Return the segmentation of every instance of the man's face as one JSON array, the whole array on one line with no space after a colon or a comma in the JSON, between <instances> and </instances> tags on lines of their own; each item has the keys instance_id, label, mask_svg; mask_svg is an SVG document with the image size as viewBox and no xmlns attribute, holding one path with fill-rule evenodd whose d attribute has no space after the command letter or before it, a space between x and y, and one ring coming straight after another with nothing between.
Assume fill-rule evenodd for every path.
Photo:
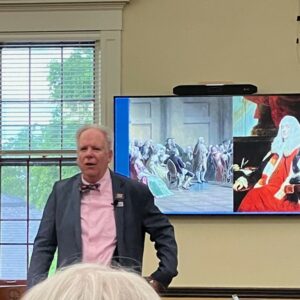
<instances>
[{"instance_id":1,"label":"man's face","mask_svg":"<svg viewBox=\"0 0 300 300\"><path fill-rule=\"evenodd\" d=\"M112 150L109 150L104 134L98 130L94 128L90 128L83 132L80 137L78 141L77 156L77 163L83 175L84 179L91 183L94 183L101 179L105 173L112 158Z\"/></svg>"}]
</instances>

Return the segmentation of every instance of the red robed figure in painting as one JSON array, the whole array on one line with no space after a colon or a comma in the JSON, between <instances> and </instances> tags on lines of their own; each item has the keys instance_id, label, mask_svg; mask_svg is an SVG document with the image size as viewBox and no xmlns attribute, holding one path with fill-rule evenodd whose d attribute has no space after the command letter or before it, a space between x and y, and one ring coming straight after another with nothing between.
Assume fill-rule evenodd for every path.
<instances>
[{"instance_id":1,"label":"red robed figure in painting","mask_svg":"<svg viewBox=\"0 0 300 300\"><path fill-rule=\"evenodd\" d=\"M246 194L238 209L239 212L287 212L300 211L300 206L299 202L290 201L287 196L286 187L290 185L290 180L297 175L294 170L299 170L299 164L300 136L300 125L297 119L291 116L285 116L280 122L277 136L273 140L270 151L263 160L261 168L262 172L254 172L248 175L242 174L235 182L233 186L234 190L237 191L250 188L253 183L252 189ZM255 179L258 173L260 177Z\"/></svg>"}]
</instances>

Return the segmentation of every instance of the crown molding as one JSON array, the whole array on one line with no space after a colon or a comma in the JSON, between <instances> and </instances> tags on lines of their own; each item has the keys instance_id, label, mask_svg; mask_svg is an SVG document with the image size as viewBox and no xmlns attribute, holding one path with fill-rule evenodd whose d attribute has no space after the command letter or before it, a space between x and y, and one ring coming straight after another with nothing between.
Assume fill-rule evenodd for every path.
<instances>
[{"instance_id":1,"label":"crown molding","mask_svg":"<svg viewBox=\"0 0 300 300\"><path fill-rule=\"evenodd\" d=\"M129 0L94 0L90 1L80 0L0 0L0 12L9 11L32 11L65 10L89 10L93 9L102 10L119 10L123 8L127 4L131 1Z\"/></svg>"}]
</instances>

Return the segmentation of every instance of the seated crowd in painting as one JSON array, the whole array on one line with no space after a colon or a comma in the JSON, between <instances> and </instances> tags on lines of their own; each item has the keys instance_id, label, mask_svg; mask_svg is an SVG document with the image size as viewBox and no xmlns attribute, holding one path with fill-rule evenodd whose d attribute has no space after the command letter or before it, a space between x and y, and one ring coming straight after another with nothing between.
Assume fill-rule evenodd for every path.
<instances>
[{"instance_id":1,"label":"seated crowd in painting","mask_svg":"<svg viewBox=\"0 0 300 300\"><path fill-rule=\"evenodd\" d=\"M232 140L226 140L220 144L207 146L203 137L199 137L194 146L190 145L184 148L177 144L174 138L168 138L164 144L159 143L155 143L150 139L145 141L135 140L131 142L129 151L130 159L130 174L131 178L136 179L141 182L147 184L149 176L156 176L163 180L169 188L189 189L192 184L213 181L229 183L232 182Z\"/></svg>"}]
</instances>

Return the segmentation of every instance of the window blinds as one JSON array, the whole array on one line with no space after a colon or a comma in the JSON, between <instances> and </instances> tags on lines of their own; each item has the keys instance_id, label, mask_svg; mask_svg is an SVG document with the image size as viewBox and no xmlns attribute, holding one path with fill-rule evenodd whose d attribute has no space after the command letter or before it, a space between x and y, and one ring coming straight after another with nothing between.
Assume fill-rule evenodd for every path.
<instances>
[{"instance_id":1,"label":"window blinds","mask_svg":"<svg viewBox=\"0 0 300 300\"><path fill-rule=\"evenodd\" d=\"M86 42L84 43L50 43L28 44L0 44L0 135L2 151L26 152L43 150L56 151L76 149L75 132L81 125L94 122L95 92L95 42Z\"/></svg>"}]
</instances>

